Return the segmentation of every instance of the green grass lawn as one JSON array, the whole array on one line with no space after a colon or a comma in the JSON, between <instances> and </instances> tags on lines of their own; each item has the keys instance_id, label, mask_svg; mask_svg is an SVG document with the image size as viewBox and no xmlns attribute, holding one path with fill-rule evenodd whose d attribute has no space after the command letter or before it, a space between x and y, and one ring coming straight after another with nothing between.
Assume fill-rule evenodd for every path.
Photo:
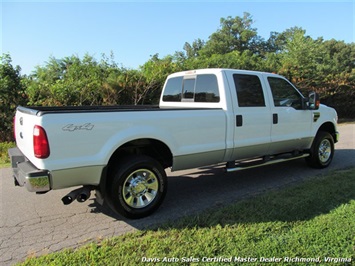
<instances>
[{"instance_id":1,"label":"green grass lawn","mask_svg":"<svg viewBox=\"0 0 355 266\"><path fill-rule=\"evenodd\" d=\"M323 265L330 261L329 265L353 265L355 261L355 168L333 172L325 176L317 176L306 182L235 203L227 207L207 211L197 216L190 217L161 226L156 229L139 231L85 246L78 249L59 252L36 258L30 258L22 265L155 265L157 261L159 265L227 265L297 265Z\"/></svg>"}]
</instances>

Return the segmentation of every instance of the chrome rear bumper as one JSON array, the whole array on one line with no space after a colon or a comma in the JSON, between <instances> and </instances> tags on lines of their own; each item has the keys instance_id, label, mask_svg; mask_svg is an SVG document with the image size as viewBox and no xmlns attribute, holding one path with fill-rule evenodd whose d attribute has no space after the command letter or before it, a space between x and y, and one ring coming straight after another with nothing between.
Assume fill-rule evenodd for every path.
<instances>
[{"instance_id":1,"label":"chrome rear bumper","mask_svg":"<svg viewBox=\"0 0 355 266\"><path fill-rule=\"evenodd\" d=\"M13 175L15 179L15 185L22 186L26 187L27 190L31 192L38 192L42 193L51 190L50 183L50 172L47 170L42 170L38 169L29 161L26 158L20 150L17 147L7 150L11 160L11 166L13 170Z\"/></svg>"}]
</instances>

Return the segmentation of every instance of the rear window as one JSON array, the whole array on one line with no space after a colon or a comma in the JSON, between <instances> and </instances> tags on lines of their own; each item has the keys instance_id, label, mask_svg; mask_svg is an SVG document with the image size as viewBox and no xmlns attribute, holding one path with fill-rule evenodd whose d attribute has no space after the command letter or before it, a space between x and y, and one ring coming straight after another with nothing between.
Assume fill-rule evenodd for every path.
<instances>
[{"instance_id":1,"label":"rear window","mask_svg":"<svg viewBox=\"0 0 355 266\"><path fill-rule=\"evenodd\" d=\"M180 102L181 100L181 96L183 80L183 77L174 77L176 78L172 78L168 79L165 89L163 97L163 101L168 102Z\"/></svg>"},{"instance_id":2,"label":"rear window","mask_svg":"<svg viewBox=\"0 0 355 266\"><path fill-rule=\"evenodd\" d=\"M219 102L220 100L218 85L217 79L215 75L205 74L207 75L198 75L195 90L195 102Z\"/></svg>"},{"instance_id":3,"label":"rear window","mask_svg":"<svg viewBox=\"0 0 355 266\"><path fill-rule=\"evenodd\" d=\"M196 76L182 77L170 78L167 82L163 97L163 102L178 102L182 101L197 102L219 102L220 100L217 78L214 74L202 74Z\"/></svg>"}]
</instances>

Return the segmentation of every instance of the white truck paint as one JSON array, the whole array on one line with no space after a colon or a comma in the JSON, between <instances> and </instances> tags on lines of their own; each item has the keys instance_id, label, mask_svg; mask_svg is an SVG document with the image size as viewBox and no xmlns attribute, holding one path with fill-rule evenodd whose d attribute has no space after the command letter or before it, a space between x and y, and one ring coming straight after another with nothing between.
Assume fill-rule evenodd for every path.
<instances>
[{"instance_id":1,"label":"white truck paint","mask_svg":"<svg viewBox=\"0 0 355 266\"><path fill-rule=\"evenodd\" d=\"M15 119L15 131L17 147L9 150L16 184L25 187L30 191L44 193L50 190L78 186L84 186L62 199L66 205L76 198L80 201L85 201L91 189L95 189L100 199L105 199L114 210L128 218L140 218L148 215L157 209L165 196L167 182L164 168L171 167L173 171L226 162L227 170L231 171L304 157L311 166L319 168L327 167L331 162L334 152L334 143L338 142L337 124L337 115L334 109L319 104L316 93L305 98L289 81L279 75L268 73L227 69L203 69L171 74L167 79L158 106L45 107L18 107Z\"/></svg>"}]
</instances>

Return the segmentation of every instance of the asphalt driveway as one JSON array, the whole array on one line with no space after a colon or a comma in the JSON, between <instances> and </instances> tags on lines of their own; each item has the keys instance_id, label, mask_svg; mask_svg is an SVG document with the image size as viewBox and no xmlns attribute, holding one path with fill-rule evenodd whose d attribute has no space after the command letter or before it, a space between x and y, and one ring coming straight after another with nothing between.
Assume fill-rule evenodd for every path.
<instances>
[{"instance_id":1,"label":"asphalt driveway","mask_svg":"<svg viewBox=\"0 0 355 266\"><path fill-rule=\"evenodd\" d=\"M11 175L11 168L0 169L0 265L10 265L23 260L29 256L39 255L54 252L66 248L77 247L86 243L139 230L157 226L164 222L195 214L210 208L219 208L244 198L259 194L277 188L291 185L321 173L355 166L355 124L348 124L339 126L340 136L340 141L336 146L336 153L331 166L327 169L319 170L308 168L303 159L232 173L225 173L222 166L209 167L176 172L172 173L168 172L168 180L169 186L167 196L160 209L150 217L138 220L127 220L113 213L108 209L97 204L93 196L84 203L73 202L71 205L65 206L61 203L61 198L72 189L54 191L41 195L27 192L24 188L15 187Z\"/></svg>"}]
</instances>

